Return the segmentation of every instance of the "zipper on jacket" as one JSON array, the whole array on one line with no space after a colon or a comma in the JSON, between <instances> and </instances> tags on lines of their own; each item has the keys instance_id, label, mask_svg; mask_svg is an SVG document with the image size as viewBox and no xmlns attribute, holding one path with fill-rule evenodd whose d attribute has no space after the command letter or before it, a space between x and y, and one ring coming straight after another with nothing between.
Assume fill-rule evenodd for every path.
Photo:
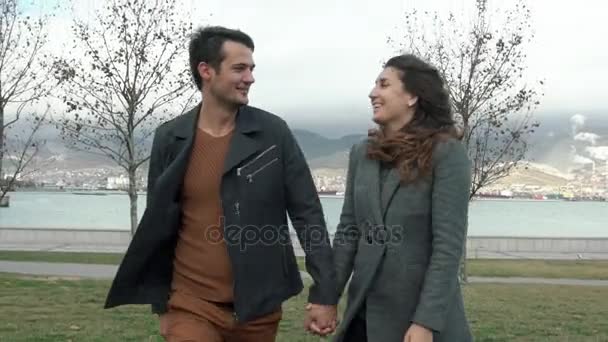
<instances>
[{"instance_id":1,"label":"zipper on jacket","mask_svg":"<svg viewBox=\"0 0 608 342\"><path fill-rule=\"evenodd\" d=\"M240 216L240 204L238 201L234 203L234 212L236 216Z\"/></svg>"},{"instance_id":2,"label":"zipper on jacket","mask_svg":"<svg viewBox=\"0 0 608 342\"><path fill-rule=\"evenodd\" d=\"M249 183L253 183L253 176L254 176L258 173L278 160L278 158L274 158L274 159L267 163L257 170L252 173L247 175L247 179Z\"/></svg>"},{"instance_id":3,"label":"zipper on jacket","mask_svg":"<svg viewBox=\"0 0 608 342\"><path fill-rule=\"evenodd\" d=\"M282 251L283 267L284 275L287 279L289 274L288 256L288 248L285 246L281 246Z\"/></svg>"},{"instance_id":4,"label":"zipper on jacket","mask_svg":"<svg viewBox=\"0 0 608 342\"><path fill-rule=\"evenodd\" d=\"M252 160L248 162L244 165L238 168L237 169L237 176L241 176L241 173L242 169L243 169L250 165L254 162L256 161L268 152L276 148L276 144L271 146L270 147L262 152Z\"/></svg>"}]
</instances>

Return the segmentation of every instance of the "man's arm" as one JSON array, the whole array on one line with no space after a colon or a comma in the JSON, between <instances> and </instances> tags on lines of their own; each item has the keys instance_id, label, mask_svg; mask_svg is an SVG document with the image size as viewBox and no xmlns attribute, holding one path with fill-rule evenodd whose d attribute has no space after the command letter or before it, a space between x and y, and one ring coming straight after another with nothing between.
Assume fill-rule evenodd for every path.
<instances>
[{"instance_id":1,"label":"man's arm","mask_svg":"<svg viewBox=\"0 0 608 342\"><path fill-rule=\"evenodd\" d=\"M289 127L285 123L283 138L283 155L285 174L284 182L286 205L290 218L304 252L306 269L315 282L311 287L309 293L309 303L324 305L336 305L338 301L336 290L336 277L331 246L329 239L322 208L310 170L303 154Z\"/></svg>"},{"instance_id":2,"label":"man's arm","mask_svg":"<svg viewBox=\"0 0 608 342\"><path fill-rule=\"evenodd\" d=\"M150 207L152 200L152 191L155 185L158 176L162 173L163 169L163 155L161 145L160 147L162 134L159 126L155 131L153 140L149 162L147 185L146 207Z\"/></svg>"},{"instance_id":3,"label":"man's arm","mask_svg":"<svg viewBox=\"0 0 608 342\"><path fill-rule=\"evenodd\" d=\"M156 130L154 135L149 163L147 186L146 205L146 210L151 207L153 200L153 190L157 179L163 170L163 156L161 144L162 142L162 138L161 127L156 129ZM166 303L154 303L151 306L151 312L161 315L167 311Z\"/></svg>"}]
</instances>

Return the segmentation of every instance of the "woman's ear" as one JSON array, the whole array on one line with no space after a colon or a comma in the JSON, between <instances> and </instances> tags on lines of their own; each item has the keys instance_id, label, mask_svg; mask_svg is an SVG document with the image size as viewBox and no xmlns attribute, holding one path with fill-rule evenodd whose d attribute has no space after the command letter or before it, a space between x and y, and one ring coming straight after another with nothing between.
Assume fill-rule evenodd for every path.
<instances>
[{"instance_id":1,"label":"woman's ear","mask_svg":"<svg viewBox=\"0 0 608 342\"><path fill-rule=\"evenodd\" d=\"M418 96L417 96L410 98L410 100L408 101L408 105L409 107L413 107L417 102L418 100Z\"/></svg>"}]
</instances>

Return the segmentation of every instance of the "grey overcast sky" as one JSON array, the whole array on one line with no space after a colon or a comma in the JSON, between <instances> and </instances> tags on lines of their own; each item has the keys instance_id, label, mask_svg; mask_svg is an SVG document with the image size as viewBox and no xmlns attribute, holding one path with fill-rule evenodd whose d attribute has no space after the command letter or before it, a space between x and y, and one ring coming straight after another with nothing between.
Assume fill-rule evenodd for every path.
<instances>
[{"instance_id":1,"label":"grey overcast sky","mask_svg":"<svg viewBox=\"0 0 608 342\"><path fill-rule=\"evenodd\" d=\"M273 0L183 0L185 9L194 24L214 24L241 29L251 35L257 45L254 57L257 65L255 75L257 81L252 89L251 104L273 111L292 122L302 124L309 122L334 124L347 123L357 127L369 124L370 110L367 95L383 62L395 52L386 43L387 36L395 33L405 11L414 8L422 10L436 10L443 14L449 11L470 13L475 0L339 0L335 1L319 0L295 1ZM530 0L535 38L529 50L529 75L531 80L542 78L546 80L545 94L538 112L542 115L558 112L586 113L591 112L608 114L606 99L606 81L608 77L608 48L604 42L608 34L605 14L608 4L600 0ZM103 5L103 0L77 0L77 12L93 19L93 9ZM52 38L65 36L69 28L70 16L65 12L54 24ZM490 0L492 7L510 7L514 1ZM30 9L34 11L62 0L40 0L40 6Z\"/></svg>"}]
</instances>

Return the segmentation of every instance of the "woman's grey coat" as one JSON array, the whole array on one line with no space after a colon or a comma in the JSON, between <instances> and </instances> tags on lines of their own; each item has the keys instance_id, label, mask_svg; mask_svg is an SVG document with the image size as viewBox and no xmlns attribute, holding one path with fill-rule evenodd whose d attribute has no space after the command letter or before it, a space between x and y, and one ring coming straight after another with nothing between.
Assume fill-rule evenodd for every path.
<instances>
[{"instance_id":1,"label":"woman's grey coat","mask_svg":"<svg viewBox=\"0 0 608 342\"><path fill-rule=\"evenodd\" d=\"M464 309L458 278L458 271L465 240L471 179L471 165L463 144L456 140L450 139L437 144L433 154L432 176L406 185L400 184L398 171L391 168L384 183L380 181L380 162L366 158L366 141L355 145L351 150L344 203L339 225L333 243L339 293L342 294L348 280L352 274L347 296L347 307L335 337L335 341L343 341L345 330L365 300L368 342L401 342L407 330L413 322L434 330L434 342L456 342L472 340Z\"/></svg>"}]
</instances>

